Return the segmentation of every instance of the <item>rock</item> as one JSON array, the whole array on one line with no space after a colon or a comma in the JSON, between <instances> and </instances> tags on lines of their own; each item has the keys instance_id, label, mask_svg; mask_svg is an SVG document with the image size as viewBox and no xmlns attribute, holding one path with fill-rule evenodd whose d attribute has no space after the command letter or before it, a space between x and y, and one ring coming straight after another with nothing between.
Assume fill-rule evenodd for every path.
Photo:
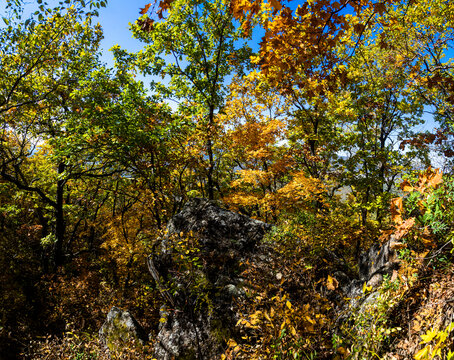
<instances>
[{"instance_id":1,"label":"rock","mask_svg":"<svg viewBox=\"0 0 454 360\"><path fill-rule=\"evenodd\" d=\"M368 286L376 287L381 284L384 274L391 275L393 271L399 267L399 261L395 250L399 244L393 237L381 246L375 244L366 252L360 256L359 267L359 277L361 281L368 282Z\"/></svg>"},{"instance_id":2,"label":"rock","mask_svg":"<svg viewBox=\"0 0 454 360\"><path fill-rule=\"evenodd\" d=\"M243 281L239 275L241 271L240 261L258 252L258 245L271 225L221 208L211 201L203 199L192 199L183 208L181 212L175 215L167 225L167 233L157 244L156 252L149 257L148 262L149 268L170 310L163 310L154 348L153 357L159 360L176 359L215 359L223 352L223 341L230 338L235 329L236 319L233 307L234 299L245 295L242 285ZM175 247L184 243L189 254L195 249L194 255L198 260L190 266L186 266L191 256L184 259Z\"/></svg>"},{"instance_id":3,"label":"rock","mask_svg":"<svg viewBox=\"0 0 454 360\"><path fill-rule=\"evenodd\" d=\"M236 250L236 251L251 250L262 239L264 235L272 226L265 223L231 211L220 208L213 202L205 199L195 198L189 201L183 208L181 212L175 215L167 225L167 235L193 232L197 234L197 238L205 251L213 250L218 252Z\"/></svg>"},{"instance_id":4,"label":"rock","mask_svg":"<svg viewBox=\"0 0 454 360\"><path fill-rule=\"evenodd\" d=\"M366 251L360 255L359 264L359 273L357 278L352 279L342 271L336 271L333 275L339 283L339 287L342 291L345 297L352 299L358 298L363 296L363 286L365 282L367 286L374 289L381 285L384 275L392 275L393 271L399 268L399 260L397 256L396 250L402 248L403 244L398 242L393 237L381 246L379 244L375 244ZM365 299L360 299L349 305L361 303Z\"/></svg>"},{"instance_id":5,"label":"rock","mask_svg":"<svg viewBox=\"0 0 454 360\"><path fill-rule=\"evenodd\" d=\"M227 284L223 289L225 294L234 298L236 298L247 295L246 294L245 291L240 287L233 284Z\"/></svg>"},{"instance_id":6,"label":"rock","mask_svg":"<svg viewBox=\"0 0 454 360\"><path fill-rule=\"evenodd\" d=\"M352 280L347 274L342 271L337 271L333 273L333 278L335 278L338 282L340 290L341 289L345 296L351 298L351 297L355 297L355 294L352 294L351 287L352 289Z\"/></svg>"},{"instance_id":7,"label":"rock","mask_svg":"<svg viewBox=\"0 0 454 360\"><path fill-rule=\"evenodd\" d=\"M182 313L172 314L168 313L165 323L161 323L154 348L153 358L161 360L184 359L214 359L218 353L222 351L221 342L212 335L211 323L209 318L204 319L200 313L197 319L191 318L186 314Z\"/></svg>"},{"instance_id":8,"label":"rock","mask_svg":"<svg viewBox=\"0 0 454 360\"><path fill-rule=\"evenodd\" d=\"M129 311L120 309L114 306L109 312L106 320L99 331L99 336L100 342L106 346L110 351L114 351L118 347L122 347L126 344L138 344L143 345L148 339L145 331L130 313Z\"/></svg>"}]
</instances>

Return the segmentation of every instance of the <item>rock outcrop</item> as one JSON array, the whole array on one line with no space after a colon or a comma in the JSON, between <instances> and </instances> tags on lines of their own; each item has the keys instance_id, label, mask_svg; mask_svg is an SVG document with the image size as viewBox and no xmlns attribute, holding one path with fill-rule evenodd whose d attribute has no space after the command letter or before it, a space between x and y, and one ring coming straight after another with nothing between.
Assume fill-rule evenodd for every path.
<instances>
[{"instance_id":1,"label":"rock outcrop","mask_svg":"<svg viewBox=\"0 0 454 360\"><path fill-rule=\"evenodd\" d=\"M363 295L362 288L365 282L368 287L377 288L383 281L384 275L392 275L393 271L399 269L399 261L396 250L404 245L393 238L392 238L382 245L376 244L372 245L368 250L360 255L358 266L358 276L352 279L344 271L340 270L334 272L333 277L337 280L342 291L345 297L354 299Z\"/></svg>"},{"instance_id":2,"label":"rock outcrop","mask_svg":"<svg viewBox=\"0 0 454 360\"><path fill-rule=\"evenodd\" d=\"M195 198L189 201L183 208L181 212L175 215L167 225L167 233L168 235L192 232L196 234L200 245L204 251L214 251L218 252L231 251L250 251L262 239L264 235L272 226L262 222L234 212L220 208L215 203L205 199ZM167 242L165 238L162 245L166 247Z\"/></svg>"},{"instance_id":3,"label":"rock outcrop","mask_svg":"<svg viewBox=\"0 0 454 360\"><path fill-rule=\"evenodd\" d=\"M397 256L396 250L402 246L401 242L396 241L394 237L390 237L392 238L381 246L379 244L375 244L369 248L369 250L361 255L359 263L359 279L364 282L367 282L367 285L374 288L380 285L383 280L383 275L391 275L393 271L399 267L399 262Z\"/></svg>"},{"instance_id":4,"label":"rock outcrop","mask_svg":"<svg viewBox=\"0 0 454 360\"><path fill-rule=\"evenodd\" d=\"M271 226L267 224L219 207L213 202L203 199L193 199L184 206L181 212L174 216L167 226L167 234L157 243L156 252L148 258L149 269L159 288L168 306L161 309L161 319L155 344L154 357L159 360L176 359L213 359L222 352L223 341L231 335L237 320L232 307L234 297L243 296L242 280L239 276L241 268L240 263L252 252Z\"/></svg>"}]
</instances>

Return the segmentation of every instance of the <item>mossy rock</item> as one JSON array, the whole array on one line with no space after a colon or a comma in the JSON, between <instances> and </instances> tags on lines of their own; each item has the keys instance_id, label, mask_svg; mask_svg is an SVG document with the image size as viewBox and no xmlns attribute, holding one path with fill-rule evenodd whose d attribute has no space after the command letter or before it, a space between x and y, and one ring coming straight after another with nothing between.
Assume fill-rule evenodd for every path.
<instances>
[{"instance_id":1,"label":"mossy rock","mask_svg":"<svg viewBox=\"0 0 454 360\"><path fill-rule=\"evenodd\" d=\"M148 339L144 330L134 318L129 311L120 309L114 306L109 312L106 319L99 332L100 341L111 351L116 351L120 348L128 347L132 345L137 346L143 346Z\"/></svg>"}]
</instances>

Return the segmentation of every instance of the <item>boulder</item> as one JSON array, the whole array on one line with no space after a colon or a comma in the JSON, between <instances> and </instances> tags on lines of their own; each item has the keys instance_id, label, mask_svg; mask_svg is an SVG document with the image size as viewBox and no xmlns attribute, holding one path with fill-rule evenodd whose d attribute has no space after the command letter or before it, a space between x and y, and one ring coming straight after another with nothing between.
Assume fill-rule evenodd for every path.
<instances>
[{"instance_id":1,"label":"boulder","mask_svg":"<svg viewBox=\"0 0 454 360\"><path fill-rule=\"evenodd\" d=\"M193 318L190 314L182 313L167 313L165 318L166 320L160 324L159 329L154 348L153 357L159 360L188 359L215 359L222 349L221 340L214 336L210 317L199 313L197 318Z\"/></svg>"},{"instance_id":2,"label":"boulder","mask_svg":"<svg viewBox=\"0 0 454 360\"><path fill-rule=\"evenodd\" d=\"M174 216L168 224L166 234L157 244L155 251L148 259L148 267L167 305L161 308L161 317L153 355L157 360L178 359L214 359L223 352L224 341L228 339L235 330L236 319L233 307L234 299L245 295L242 285L243 281L239 275L241 268L240 263L257 250L257 246L271 225L219 207L212 201L196 198L189 201L179 213ZM195 261L188 265L188 261L192 261L190 256L184 258L185 254L193 254ZM182 244L186 247L184 252L175 249Z\"/></svg>"},{"instance_id":3,"label":"boulder","mask_svg":"<svg viewBox=\"0 0 454 360\"><path fill-rule=\"evenodd\" d=\"M118 308L114 306L109 312L106 320L99 331L99 338L101 343L111 351L117 350L117 347L122 348L128 345L138 344L143 345L148 339L145 331L130 313L129 311Z\"/></svg>"},{"instance_id":4,"label":"boulder","mask_svg":"<svg viewBox=\"0 0 454 360\"><path fill-rule=\"evenodd\" d=\"M272 226L265 223L231 211L221 208L211 201L199 198L193 198L183 208L181 212L175 215L170 221L167 226L167 235L178 234L183 233L187 234L191 232L197 234L197 238L204 251L208 251L212 250L217 252L228 251L250 251L262 239L264 235ZM164 249L167 241L163 241Z\"/></svg>"}]
</instances>

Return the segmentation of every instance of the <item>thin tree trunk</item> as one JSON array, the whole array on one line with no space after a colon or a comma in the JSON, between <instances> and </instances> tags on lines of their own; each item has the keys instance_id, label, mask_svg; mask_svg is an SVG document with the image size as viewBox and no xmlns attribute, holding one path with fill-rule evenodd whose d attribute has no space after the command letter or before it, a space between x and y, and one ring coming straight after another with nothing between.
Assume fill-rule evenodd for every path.
<instances>
[{"instance_id":1,"label":"thin tree trunk","mask_svg":"<svg viewBox=\"0 0 454 360\"><path fill-rule=\"evenodd\" d=\"M212 133L214 122L214 106L210 104L209 109L209 125L207 143L207 151L209 159L209 164L207 176L208 197L210 200L214 200L214 184L213 179L214 165L214 159L212 147Z\"/></svg>"},{"instance_id":2,"label":"thin tree trunk","mask_svg":"<svg viewBox=\"0 0 454 360\"><path fill-rule=\"evenodd\" d=\"M63 248L66 226L64 218L63 201L64 203L64 188L66 181L64 180L58 180L57 183L56 206L55 208L56 218L56 224L55 235L56 239L55 244L54 261L55 269L63 264ZM65 164L61 162L58 166L58 173L59 175L63 173L65 169Z\"/></svg>"}]
</instances>

